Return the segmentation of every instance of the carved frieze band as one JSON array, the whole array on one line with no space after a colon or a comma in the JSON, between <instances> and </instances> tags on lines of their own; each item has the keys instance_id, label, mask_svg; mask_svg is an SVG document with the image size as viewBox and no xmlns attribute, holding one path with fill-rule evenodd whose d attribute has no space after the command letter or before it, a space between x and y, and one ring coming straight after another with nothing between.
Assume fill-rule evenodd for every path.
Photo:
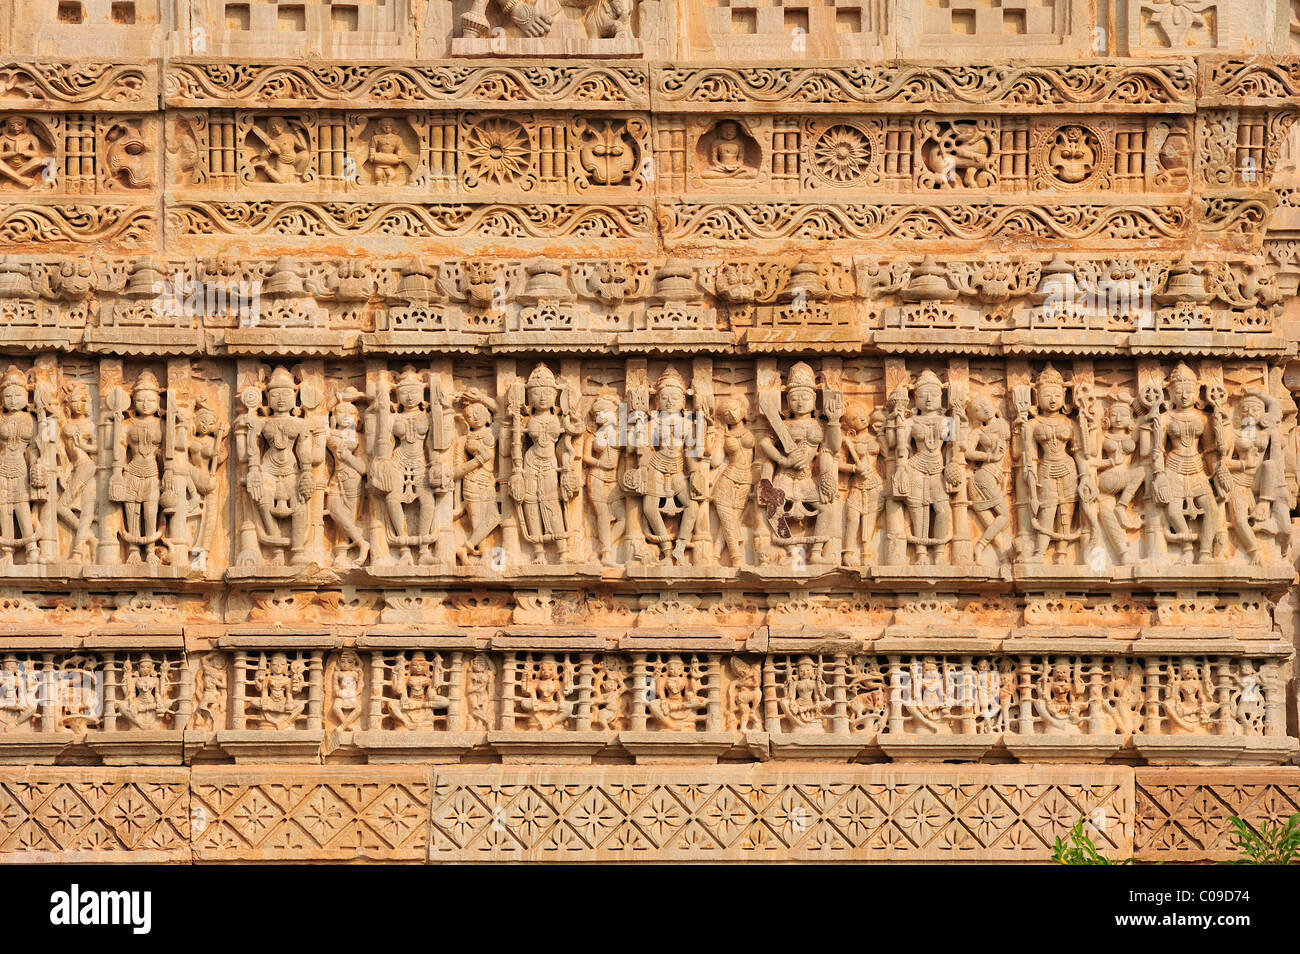
<instances>
[{"instance_id":1,"label":"carved frieze band","mask_svg":"<svg viewBox=\"0 0 1300 954\"><path fill-rule=\"evenodd\" d=\"M886 577L912 566L946 566L975 577L1052 575L1080 581L1120 575L1157 577L1176 565L1195 577L1276 585L1292 577L1286 561L1296 489L1295 404L1266 361L1162 360L833 357L565 358L546 360L438 355L422 361L311 359L302 362L53 356L48 354L11 363L1 380L0 451L9 462L0 519L0 574L76 576L82 567L125 566L146 574L217 576L226 567L326 567L450 573L460 566L491 579L505 571L654 573L658 568L687 567L702 578L751 573L792 579L839 568ZM549 322L566 308L557 266L531 275L522 315ZM300 327L288 297L271 326L227 330L227 344ZM271 278L293 296L303 276L289 269ZM127 312L118 334L137 334L149 315ZM233 517L233 540L216 531Z\"/></svg>"},{"instance_id":2,"label":"carved frieze band","mask_svg":"<svg viewBox=\"0 0 1300 954\"><path fill-rule=\"evenodd\" d=\"M1187 650L1180 654L1128 655L1048 648L1015 652L916 652L807 651L757 653L671 648L634 652L542 648L486 652L411 636L359 639L358 648L328 649L321 640L286 638L231 637L230 648L188 654L163 642L142 650L121 639L88 643L79 650L25 649L10 639L0 658L0 764L54 764L65 751L91 752L110 765L225 760L243 763L366 759L372 762L540 761L659 760L975 761L995 754L1025 762L1101 762L1121 756L1154 764L1265 764L1286 761L1297 743L1285 735L1285 656L1222 656Z\"/></svg>"},{"instance_id":3,"label":"carved frieze band","mask_svg":"<svg viewBox=\"0 0 1300 954\"><path fill-rule=\"evenodd\" d=\"M0 348L11 353L78 350L132 354L249 355L515 353L840 353L1282 356L1287 346L1281 330L1283 270L1296 267L1286 247L1274 246L1268 256L1030 256L904 260L875 256L775 258L438 259L201 258L66 259L26 257L0 261L0 311L8 331ZM418 220L422 228L475 234L528 235L557 230L577 239L590 228L645 229L648 208L560 205L454 206L450 215ZM258 207L260 228L301 227L327 213L302 202ZM725 230L746 207L732 207L698 219L694 231ZM172 214L197 229L214 206L197 204ZM381 228L388 217L410 217L398 206L377 206L368 227Z\"/></svg>"}]
</instances>

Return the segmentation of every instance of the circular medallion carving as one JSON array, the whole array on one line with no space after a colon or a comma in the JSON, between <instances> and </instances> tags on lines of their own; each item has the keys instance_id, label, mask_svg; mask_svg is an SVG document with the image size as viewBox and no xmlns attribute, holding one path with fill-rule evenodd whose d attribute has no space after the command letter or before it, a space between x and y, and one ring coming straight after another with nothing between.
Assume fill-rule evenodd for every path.
<instances>
[{"instance_id":1,"label":"circular medallion carving","mask_svg":"<svg viewBox=\"0 0 1300 954\"><path fill-rule=\"evenodd\" d=\"M846 124L837 124L826 129L815 141L812 152L812 166L819 177L834 185L848 185L865 177L872 164L872 144L866 133L854 126Z\"/></svg>"}]
</instances>

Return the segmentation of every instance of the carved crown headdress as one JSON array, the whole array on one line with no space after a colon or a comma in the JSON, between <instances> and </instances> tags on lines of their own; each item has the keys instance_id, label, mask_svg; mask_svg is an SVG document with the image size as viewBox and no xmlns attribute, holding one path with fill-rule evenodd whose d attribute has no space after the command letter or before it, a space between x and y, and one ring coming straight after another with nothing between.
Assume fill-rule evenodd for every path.
<instances>
[{"instance_id":1,"label":"carved crown headdress","mask_svg":"<svg viewBox=\"0 0 1300 954\"><path fill-rule=\"evenodd\" d=\"M283 388L295 389L297 385L292 374L288 370L283 367L277 367L273 372L267 386L268 390Z\"/></svg>"},{"instance_id":2,"label":"carved crown headdress","mask_svg":"<svg viewBox=\"0 0 1300 954\"><path fill-rule=\"evenodd\" d=\"M790 390L801 388L812 389L816 388L816 378L815 373L809 365L803 362L798 362L791 368L788 376L787 387Z\"/></svg>"},{"instance_id":3,"label":"carved crown headdress","mask_svg":"<svg viewBox=\"0 0 1300 954\"><path fill-rule=\"evenodd\" d=\"M923 387L932 387L942 390L943 386L942 382L938 376L930 369L925 369L919 376L915 386L915 390L919 390Z\"/></svg>"},{"instance_id":4,"label":"carved crown headdress","mask_svg":"<svg viewBox=\"0 0 1300 954\"><path fill-rule=\"evenodd\" d=\"M150 371L146 369L137 377L133 387L133 392L151 391L155 393L159 392L159 383L155 375Z\"/></svg>"},{"instance_id":5,"label":"carved crown headdress","mask_svg":"<svg viewBox=\"0 0 1300 954\"><path fill-rule=\"evenodd\" d=\"M533 370L526 381L529 388L541 387L556 388L557 386L556 379L552 371L545 364L538 364Z\"/></svg>"},{"instance_id":6,"label":"carved crown headdress","mask_svg":"<svg viewBox=\"0 0 1300 954\"><path fill-rule=\"evenodd\" d=\"M1195 373L1184 363L1180 362L1170 376L1170 386L1181 383L1191 383L1199 385L1199 379Z\"/></svg>"},{"instance_id":7,"label":"carved crown headdress","mask_svg":"<svg viewBox=\"0 0 1300 954\"><path fill-rule=\"evenodd\" d=\"M1039 388L1046 386L1055 386L1060 388L1064 388L1065 384L1063 376L1049 363L1038 376L1037 384Z\"/></svg>"},{"instance_id":8,"label":"carved crown headdress","mask_svg":"<svg viewBox=\"0 0 1300 954\"><path fill-rule=\"evenodd\" d=\"M407 367L400 374L396 383L397 387L410 386L417 386L423 389L424 385L424 381L414 368Z\"/></svg>"},{"instance_id":9,"label":"carved crown headdress","mask_svg":"<svg viewBox=\"0 0 1300 954\"><path fill-rule=\"evenodd\" d=\"M0 390L6 390L11 387L19 387L26 391L28 387L28 382L27 375L20 369L15 366L11 365L6 372L0 384Z\"/></svg>"},{"instance_id":10,"label":"carved crown headdress","mask_svg":"<svg viewBox=\"0 0 1300 954\"><path fill-rule=\"evenodd\" d=\"M667 388L675 388L681 390L684 394L687 390L685 382L681 375L675 368L670 367L661 373L654 385L654 391L657 393Z\"/></svg>"}]
</instances>

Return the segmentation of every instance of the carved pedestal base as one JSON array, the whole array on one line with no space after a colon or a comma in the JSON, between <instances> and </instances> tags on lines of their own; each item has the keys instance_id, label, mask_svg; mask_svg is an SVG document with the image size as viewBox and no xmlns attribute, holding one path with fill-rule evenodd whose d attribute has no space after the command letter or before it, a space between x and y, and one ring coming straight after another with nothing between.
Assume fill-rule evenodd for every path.
<instances>
[{"instance_id":1,"label":"carved pedestal base","mask_svg":"<svg viewBox=\"0 0 1300 954\"><path fill-rule=\"evenodd\" d=\"M291 763L314 763L320 760L320 747L324 738L324 730L299 730L275 733L272 737L266 732L254 730L224 730L216 734L215 744L237 763L275 761Z\"/></svg>"},{"instance_id":2,"label":"carved pedestal base","mask_svg":"<svg viewBox=\"0 0 1300 954\"><path fill-rule=\"evenodd\" d=\"M12 735L0 737L0 764L9 765L52 765L61 752L76 741L76 736L70 732Z\"/></svg>"},{"instance_id":3,"label":"carved pedestal base","mask_svg":"<svg viewBox=\"0 0 1300 954\"><path fill-rule=\"evenodd\" d=\"M1275 763L1296 752L1299 743L1296 739L1284 737L1263 739L1223 736L1142 737L1135 741L1135 748L1148 764L1155 766L1201 765L1205 766L1228 765L1255 765Z\"/></svg>"},{"instance_id":4,"label":"carved pedestal base","mask_svg":"<svg viewBox=\"0 0 1300 954\"><path fill-rule=\"evenodd\" d=\"M625 750L632 755L637 764L675 762L716 761L719 756L730 749L735 743L735 735L721 732L681 733L626 731L619 734L619 741Z\"/></svg>"},{"instance_id":5,"label":"carved pedestal base","mask_svg":"<svg viewBox=\"0 0 1300 954\"><path fill-rule=\"evenodd\" d=\"M459 762L462 756L486 741L486 733L481 731L445 732L415 731L403 732L381 731L364 731L344 734L352 744L364 753L369 763L398 764L415 761L438 764Z\"/></svg>"},{"instance_id":6,"label":"carved pedestal base","mask_svg":"<svg viewBox=\"0 0 1300 954\"><path fill-rule=\"evenodd\" d=\"M610 745L613 739L607 732L569 732L547 731L526 732L510 731L487 732L487 742L499 753L503 764L551 763L589 763L593 756Z\"/></svg>"},{"instance_id":7,"label":"carved pedestal base","mask_svg":"<svg viewBox=\"0 0 1300 954\"><path fill-rule=\"evenodd\" d=\"M105 765L128 766L134 764L180 765L183 761L184 751L184 733L176 730L156 730L152 731L120 731L97 733L87 740L91 749L102 758Z\"/></svg>"},{"instance_id":8,"label":"carved pedestal base","mask_svg":"<svg viewBox=\"0 0 1300 954\"><path fill-rule=\"evenodd\" d=\"M1019 760L1029 762L1103 762L1120 752L1122 739L1115 736L1082 735L1070 737L1033 736L1019 737L1008 734L1002 737L1007 750Z\"/></svg>"},{"instance_id":9,"label":"carved pedestal base","mask_svg":"<svg viewBox=\"0 0 1300 954\"><path fill-rule=\"evenodd\" d=\"M946 759L966 761L975 761L986 755L998 742L998 736L935 735L931 736L914 736L898 740L890 740L888 736L881 736L880 748L889 758L902 762L930 761L937 759Z\"/></svg>"},{"instance_id":10,"label":"carved pedestal base","mask_svg":"<svg viewBox=\"0 0 1300 954\"><path fill-rule=\"evenodd\" d=\"M773 733L770 737L773 756L778 759L804 759L846 761L854 759L864 750L864 737L831 733L826 734L814 733Z\"/></svg>"}]
</instances>

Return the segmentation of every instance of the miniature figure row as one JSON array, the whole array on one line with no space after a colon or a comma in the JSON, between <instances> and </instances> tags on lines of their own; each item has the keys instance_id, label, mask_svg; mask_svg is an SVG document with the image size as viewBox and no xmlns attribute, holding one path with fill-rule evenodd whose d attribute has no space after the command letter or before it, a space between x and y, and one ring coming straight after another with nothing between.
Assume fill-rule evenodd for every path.
<instances>
[{"instance_id":1,"label":"miniature figure row","mask_svg":"<svg viewBox=\"0 0 1300 954\"><path fill-rule=\"evenodd\" d=\"M420 747L419 739L384 739L408 733L522 732L531 733L640 733L914 736L1112 736L1124 745L1135 737L1198 736L1273 739L1285 735L1284 663L1277 659L1197 655L1115 656L1072 653L889 655L787 652L763 656L675 650L636 653L557 651L482 652L444 649L216 650L203 654L122 649L71 653L6 651L0 661L0 745L30 733L85 737L93 744L166 741L165 734L190 729L187 744L239 747L256 731L299 735L312 750L329 734L328 748Z\"/></svg>"}]
</instances>

